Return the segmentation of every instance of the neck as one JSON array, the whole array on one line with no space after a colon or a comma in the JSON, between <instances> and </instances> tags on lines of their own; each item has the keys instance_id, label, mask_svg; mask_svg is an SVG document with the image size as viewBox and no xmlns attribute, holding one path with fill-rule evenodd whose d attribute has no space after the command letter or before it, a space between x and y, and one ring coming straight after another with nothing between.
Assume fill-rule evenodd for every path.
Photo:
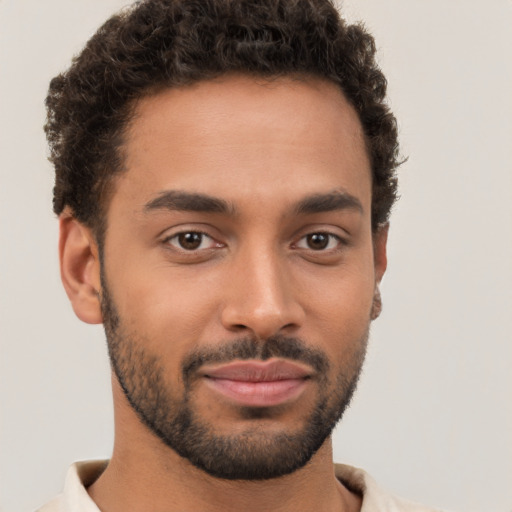
<instances>
[{"instance_id":1,"label":"neck","mask_svg":"<svg viewBox=\"0 0 512 512\"><path fill-rule=\"evenodd\" d=\"M360 510L360 498L352 494L335 478L332 460L332 449L330 437L320 448L306 466L289 475L269 480L253 481L224 480L209 475L193 466L165 445L139 421L132 409L119 395L122 391L114 387L116 423L115 442L113 456L104 473L88 489L89 494L103 512L119 512L129 510L150 510L157 512L200 510L204 512L217 512L274 510L278 512L319 510L345 512L354 512Z\"/></svg>"}]
</instances>

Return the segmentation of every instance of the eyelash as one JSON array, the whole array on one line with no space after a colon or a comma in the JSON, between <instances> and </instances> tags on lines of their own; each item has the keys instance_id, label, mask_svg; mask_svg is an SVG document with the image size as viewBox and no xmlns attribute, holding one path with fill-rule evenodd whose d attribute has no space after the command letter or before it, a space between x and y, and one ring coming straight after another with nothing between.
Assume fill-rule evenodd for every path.
<instances>
[{"instance_id":1,"label":"eyelash","mask_svg":"<svg viewBox=\"0 0 512 512\"><path fill-rule=\"evenodd\" d=\"M188 231L182 231L167 237L163 240L163 243L169 245L178 250L191 255L198 252L216 248L221 248L225 245L217 241L207 233L196 230L190 230ZM300 249L312 251L314 253L330 253L340 249L340 245L346 245L346 241L339 236L335 234L324 231L315 231L302 236L297 243L292 244L292 247ZM307 245L308 241L308 237L327 237L327 242L326 247L315 248L309 247L300 247L300 243L304 240ZM179 240L180 237L185 237L189 235L200 236L199 244L197 247L185 248ZM205 237L211 240L213 244L211 247L201 248L201 245L205 242ZM335 241L336 245L335 247L329 247L332 243L332 241ZM177 244L170 242L176 238Z\"/></svg>"},{"instance_id":2,"label":"eyelash","mask_svg":"<svg viewBox=\"0 0 512 512\"><path fill-rule=\"evenodd\" d=\"M308 237L316 237L320 236L323 237L327 237L327 247L318 248L316 249L309 247L304 247L305 250L310 250L314 252L320 253L325 252L325 253L335 251L339 248L340 245L346 245L344 240L339 236L335 234L323 231L316 232L312 232L305 235L300 238L298 243L294 246L298 247L300 243L304 240L306 240L306 245L308 242ZM332 241L336 242L336 247L328 247Z\"/></svg>"},{"instance_id":3,"label":"eyelash","mask_svg":"<svg viewBox=\"0 0 512 512\"><path fill-rule=\"evenodd\" d=\"M170 245L179 250L189 254L210 249L217 247L222 247L225 245L217 242L211 236L204 232L195 230L189 230L187 231L182 231L165 238L163 241L164 244ZM211 240L215 244L211 247L201 249L200 247L196 248L188 249L182 246L180 247L171 243L173 239L179 240L179 237L187 236L188 235L201 235L200 245L202 245L205 237Z\"/></svg>"}]
</instances>

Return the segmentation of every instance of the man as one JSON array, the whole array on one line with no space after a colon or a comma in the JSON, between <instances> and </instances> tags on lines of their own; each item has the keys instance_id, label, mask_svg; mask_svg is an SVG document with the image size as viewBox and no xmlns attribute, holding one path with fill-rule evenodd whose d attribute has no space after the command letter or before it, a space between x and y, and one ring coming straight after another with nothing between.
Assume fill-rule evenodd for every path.
<instances>
[{"instance_id":1,"label":"man","mask_svg":"<svg viewBox=\"0 0 512 512\"><path fill-rule=\"evenodd\" d=\"M427 510L382 492L362 470L333 464L330 435L354 393L365 355L370 323L381 311L379 285L386 268L386 244L389 212L396 196L397 138L395 120L385 104L386 81L374 62L374 40L359 26L346 26L328 0L147 0L106 21L66 73L53 79L47 100L48 116L46 130L56 171L53 208L60 218L60 256L62 281L77 316L86 323L104 323L111 362L115 417L115 443L111 461L80 463L71 467L63 494L40 510L116 512L130 510L172 511L287 510L356 511Z\"/></svg>"}]
</instances>

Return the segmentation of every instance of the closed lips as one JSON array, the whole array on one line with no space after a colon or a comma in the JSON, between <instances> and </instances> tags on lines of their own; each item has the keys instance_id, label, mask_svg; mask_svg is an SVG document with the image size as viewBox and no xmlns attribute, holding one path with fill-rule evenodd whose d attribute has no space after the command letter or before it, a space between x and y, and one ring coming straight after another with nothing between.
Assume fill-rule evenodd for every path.
<instances>
[{"instance_id":1,"label":"closed lips","mask_svg":"<svg viewBox=\"0 0 512 512\"><path fill-rule=\"evenodd\" d=\"M273 360L261 362L255 361L239 361L217 366L209 366L203 367L200 373L205 377L216 379L221 379L256 383L259 382L269 382L287 380L305 379L311 377L313 372L310 368L299 363L283 360Z\"/></svg>"}]
</instances>

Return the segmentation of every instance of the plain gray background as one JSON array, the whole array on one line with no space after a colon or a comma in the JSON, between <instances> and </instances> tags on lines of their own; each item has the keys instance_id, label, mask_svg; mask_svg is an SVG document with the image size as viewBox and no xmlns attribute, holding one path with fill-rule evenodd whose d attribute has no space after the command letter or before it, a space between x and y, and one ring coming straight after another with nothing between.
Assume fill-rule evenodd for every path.
<instances>
[{"instance_id":1,"label":"plain gray background","mask_svg":"<svg viewBox=\"0 0 512 512\"><path fill-rule=\"evenodd\" d=\"M512 512L512 2L508 0L345 0L343 13L351 19L363 19L376 38L382 66L389 79L391 104L399 119L403 151L410 159L401 169L401 200L394 211L389 244L389 269L383 284L384 313L373 327L369 356L355 401L335 434L335 459L366 468L384 487L414 500L456 511ZM83 325L73 315L59 281L57 259L57 223L51 212L52 169L46 159L43 100L50 78L66 67L71 57L109 14L127 3L121 0L0 0L0 197L1 247L0 276L0 389L1 411L0 466L2 512L30 511L59 492L68 465L75 459L109 457L113 434L109 374L102 328Z\"/></svg>"}]
</instances>

